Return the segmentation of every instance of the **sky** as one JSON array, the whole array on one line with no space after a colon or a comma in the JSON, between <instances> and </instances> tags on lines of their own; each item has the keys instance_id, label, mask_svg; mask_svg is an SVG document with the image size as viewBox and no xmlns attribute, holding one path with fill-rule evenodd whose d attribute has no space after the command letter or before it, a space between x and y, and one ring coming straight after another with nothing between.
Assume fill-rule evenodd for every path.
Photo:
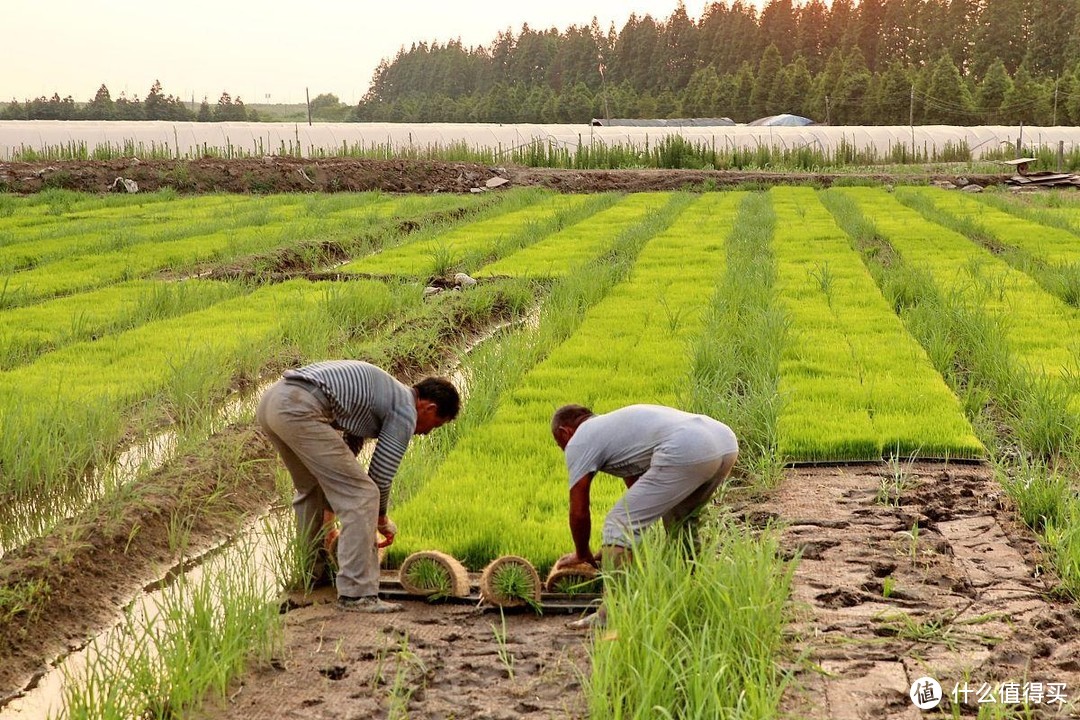
<instances>
[{"instance_id":1,"label":"sky","mask_svg":"<svg viewBox=\"0 0 1080 720\"><path fill-rule=\"evenodd\" d=\"M307 87L311 96L332 92L342 101L354 105L365 92L378 62L415 42L460 39L468 46L489 44L500 30L520 31L523 22L536 29L588 24L594 16L605 30L611 22L619 30L632 12L664 20L676 8L678 0L542 0L538 2L475 0L409 0L309 0L287 3L267 0L1 0L5 25L0 42L0 101L70 95L78 102L89 101L103 82L115 100L122 92L144 99L156 78L165 92L189 100L216 102L224 90L248 103L303 103ZM684 4L690 17L699 19L709 0L686 0Z\"/></svg>"}]
</instances>

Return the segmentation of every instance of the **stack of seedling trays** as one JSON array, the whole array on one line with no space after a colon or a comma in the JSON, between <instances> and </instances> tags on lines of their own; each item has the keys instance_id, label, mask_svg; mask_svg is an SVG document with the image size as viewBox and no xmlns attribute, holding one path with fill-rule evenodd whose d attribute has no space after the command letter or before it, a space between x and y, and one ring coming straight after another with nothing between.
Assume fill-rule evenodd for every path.
<instances>
[{"instance_id":1,"label":"stack of seedling trays","mask_svg":"<svg viewBox=\"0 0 1080 720\"><path fill-rule=\"evenodd\" d=\"M600 599L601 580L594 567L586 565L578 565L551 571L546 581L542 581L534 566L526 558L510 555L495 559L480 573L469 573L458 560L447 554L435 551L421 551L408 556L397 571L384 572L380 582L380 594L390 600L425 599L429 601L474 604L486 609L520 610L575 613L594 607Z\"/></svg>"}]
</instances>

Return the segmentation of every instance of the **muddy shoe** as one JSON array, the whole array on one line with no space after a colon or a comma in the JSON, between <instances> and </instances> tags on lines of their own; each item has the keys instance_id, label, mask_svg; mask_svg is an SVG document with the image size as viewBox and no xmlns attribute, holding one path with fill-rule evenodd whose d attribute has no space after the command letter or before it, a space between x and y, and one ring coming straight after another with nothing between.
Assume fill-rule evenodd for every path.
<instances>
[{"instance_id":1,"label":"muddy shoe","mask_svg":"<svg viewBox=\"0 0 1080 720\"><path fill-rule=\"evenodd\" d=\"M384 601L376 596L369 596L355 597L339 596L337 606L339 610L354 612L379 614L397 612L403 609L401 604Z\"/></svg>"}]
</instances>

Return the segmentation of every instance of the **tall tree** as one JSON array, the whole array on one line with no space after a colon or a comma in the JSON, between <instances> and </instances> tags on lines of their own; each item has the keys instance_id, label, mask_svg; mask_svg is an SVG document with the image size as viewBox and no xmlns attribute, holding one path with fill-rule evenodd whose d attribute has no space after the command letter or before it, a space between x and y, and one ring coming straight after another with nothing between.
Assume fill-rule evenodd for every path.
<instances>
[{"instance_id":1,"label":"tall tree","mask_svg":"<svg viewBox=\"0 0 1080 720\"><path fill-rule=\"evenodd\" d=\"M859 125L867 122L871 103L871 92L872 78L858 46L853 46L846 55L842 73L834 91L835 95L833 100L834 116L833 123L840 125Z\"/></svg>"},{"instance_id":2,"label":"tall tree","mask_svg":"<svg viewBox=\"0 0 1080 720\"><path fill-rule=\"evenodd\" d=\"M998 57L990 66L978 87L975 99L976 108L980 115L981 121L987 124L1001 124L1004 120L1001 113L1001 109L1005 102L1006 98L1012 90L1012 81L1005 69L1003 61Z\"/></svg>"},{"instance_id":3,"label":"tall tree","mask_svg":"<svg viewBox=\"0 0 1080 720\"><path fill-rule=\"evenodd\" d=\"M84 108L84 117L90 120L110 120L115 118L115 107L109 91L105 84L102 84L97 91L93 100Z\"/></svg>"},{"instance_id":4,"label":"tall tree","mask_svg":"<svg viewBox=\"0 0 1080 720\"><path fill-rule=\"evenodd\" d=\"M779 52L782 63L787 63L792 60L796 51L797 32L796 23L796 14L791 0L769 0L762 11L759 24L762 40L766 45L775 47Z\"/></svg>"},{"instance_id":5,"label":"tall tree","mask_svg":"<svg viewBox=\"0 0 1080 720\"><path fill-rule=\"evenodd\" d=\"M972 58L972 69L977 77L982 77L996 58L1001 58L1008 72L1015 73L1024 58L1029 31L1028 20L1029 0L984 0L984 5L978 19L974 34L975 47Z\"/></svg>"},{"instance_id":6,"label":"tall tree","mask_svg":"<svg viewBox=\"0 0 1080 720\"><path fill-rule=\"evenodd\" d=\"M871 120L872 124L895 125L906 125L911 121L912 81L908 73L900 63L893 62L883 72L878 74L874 90Z\"/></svg>"},{"instance_id":7,"label":"tall tree","mask_svg":"<svg viewBox=\"0 0 1080 720\"><path fill-rule=\"evenodd\" d=\"M720 91L720 79L714 66L710 65L694 72L683 94L682 111L686 117L715 117L718 111Z\"/></svg>"},{"instance_id":8,"label":"tall tree","mask_svg":"<svg viewBox=\"0 0 1080 720\"><path fill-rule=\"evenodd\" d=\"M662 51L663 55L662 74L666 79L664 87L676 90L684 89L697 66L697 27L689 17L681 0L664 25Z\"/></svg>"},{"instance_id":9,"label":"tall tree","mask_svg":"<svg viewBox=\"0 0 1080 720\"><path fill-rule=\"evenodd\" d=\"M828 50L825 45L825 36L828 10L823 0L808 0L797 9L797 25L795 45L796 53L805 58L808 68L813 72L818 72L824 65Z\"/></svg>"},{"instance_id":10,"label":"tall tree","mask_svg":"<svg viewBox=\"0 0 1080 720\"><path fill-rule=\"evenodd\" d=\"M656 77L655 68L662 56L660 30L651 16L647 15L640 19L636 15L632 14L620 32L616 41L613 53L613 62L609 65L610 77L616 83L627 79L638 92L655 87L658 82Z\"/></svg>"},{"instance_id":11,"label":"tall tree","mask_svg":"<svg viewBox=\"0 0 1080 720\"><path fill-rule=\"evenodd\" d=\"M1077 21L1080 16L1080 4L1075 0L1032 0L1030 36L1027 53L1031 71L1037 75L1060 76L1066 68L1067 52L1071 34L1077 26Z\"/></svg>"},{"instance_id":12,"label":"tall tree","mask_svg":"<svg viewBox=\"0 0 1080 720\"><path fill-rule=\"evenodd\" d=\"M786 111L803 116L808 116L810 112L808 99L813 87L813 81L809 66L805 58L799 55L792 64L785 69L785 86L790 93L787 99Z\"/></svg>"},{"instance_id":13,"label":"tall tree","mask_svg":"<svg viewBox=\"0 0 1080 720\"><path fill-rule=\"evenodd\" d=\"M146 120L164 120L168 118L168 113L166 107L165 97L159 80L155 80L143 103L143 111Z\"/></svg>"},{"instance_id":14,"label":"tall tree","mask_svg":"<svg viewBox=\"0 0 1080 720\"><path fill-rule=\"evenodd\" d=\"M115 102L114 105L116 113L116 119L121 120L141 120L145 119L143 112L141 101L136 97L129 100L123 91Z\"/></svg>"},{"instance_id":15,"label":"tall tree","mask_svg":"<svg viewBox=\"0 0 1080 720\"><path fill-rule=\"evenodd\" d=\"M878 60L885 22L886 10L885 0L861 0L857 8L854 32L855 38L855 43L863 57L866 68L870 70L876 70L878 66Z\"/></svg>"},{"instance_id":16,"label":"tall tree","mask_svg":"<svg viewBox=\"0 0 1080 720\"><path fill-rule=\"evenodd\" d=\"M1000 110L1004 124L1049 125L1052 111L1052 91L1031 76L1027 62L1023 62L1014 75L1012 87L1006 94Z\"/></svg>"},{"instance_id":17,"label":"tall tree","mask_svg":"<svg viewBox=\"0 0 1080 720\"><path fill-rule=\"evenodd\" d=\"M977 115L969 92L955 64L948 55L944 53L933 66L929 75L929 81L925 90L922 120L923 124L970 125Z\"/></svg>"},{"instance_id":18,"label":"tall tree","mask_svg":"<svg viewBox=\"0 0 1080 720\"><path fill-rule=\"evenodd\" d=\"M702 18L699 35L699 61L703 64L713 64L720 75L737 72L745 61L758 65L765 46L762 42L754 4L735 0L730 8L721 3L712 4Z\"/></svg>"},{"instance_id":19,"label":"tall tree","mask_svg":"<svg viewBox=\"0 0 1080 720\"><path fill-rule=\"evenodd\" d=\"M782 74L783 64L779 50L773 45L769 45L764 54L759 64L750 98L750 110L755 117L762 117L773 114L773 110L769 105L769 99L773 94L775 85L782 82Z\"/></svg>"}]
</instances>

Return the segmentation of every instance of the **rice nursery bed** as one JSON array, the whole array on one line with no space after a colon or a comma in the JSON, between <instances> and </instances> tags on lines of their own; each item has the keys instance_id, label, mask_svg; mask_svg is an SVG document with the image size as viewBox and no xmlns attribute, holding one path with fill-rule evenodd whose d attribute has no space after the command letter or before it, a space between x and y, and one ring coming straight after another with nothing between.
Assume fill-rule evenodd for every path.
<instances>
[{"instance_id":1,"label":"rice nursery bed","mask_svg":"<svg viewBox=\"0 0 1080 720\"><path fill-rule=\"evenodd\" d=\"M469 717L909 717L909 686L923 674L942 681L942 717L975 716L978 706L950 693L962 683L1043 683L1041 696L999 703L991 717L1054 717L1076 711L1065 688L1079 692L1080 476L1080 310L1069 286L1080 262L1080 201L1066 194L967 196L926 187L775 188L695 193L663 187L663 192L568 194L533 187L472 194L146 195L98 197L63 191L0 198L0 530L0 717L26 717L19 696L45 665L110 622L139 587L269 508L278 530L229 575L268 577L264 587L221 580L200 590L177 581L165 634L144 630L140 653L109 649L55 699L70 717L260 716ZM333 591L292 596L285 614L263 613L299 575L284 469L246 417L224 432L211 421L226 400L275 378L282 369L329 357L367 358L409 380L429 372L454 373L468 390L460 419L412 445L394 483L390 512L400 531L383 564L406 611L378 622L332 609ZM628 570L596 577L591 568L552 569L569 549L566 466L548 428L553 410L568 402L605 412L634 402L671 405L714 415L734 428L743 446L734 478L708 510L703 552L690 562L658 533L647 537ZM122 450L168 429L181 441L163 469L146 468L122 485L101 480ZM602 514L619 496L623 483L603 475L593 483L594 548ZM605 598L609 627L589 635L564 623ZM109 583L92 581L98 565L110 567ZM451 281L462 271L480 279L475 285Z\"/></svg>"}]
</instances>

